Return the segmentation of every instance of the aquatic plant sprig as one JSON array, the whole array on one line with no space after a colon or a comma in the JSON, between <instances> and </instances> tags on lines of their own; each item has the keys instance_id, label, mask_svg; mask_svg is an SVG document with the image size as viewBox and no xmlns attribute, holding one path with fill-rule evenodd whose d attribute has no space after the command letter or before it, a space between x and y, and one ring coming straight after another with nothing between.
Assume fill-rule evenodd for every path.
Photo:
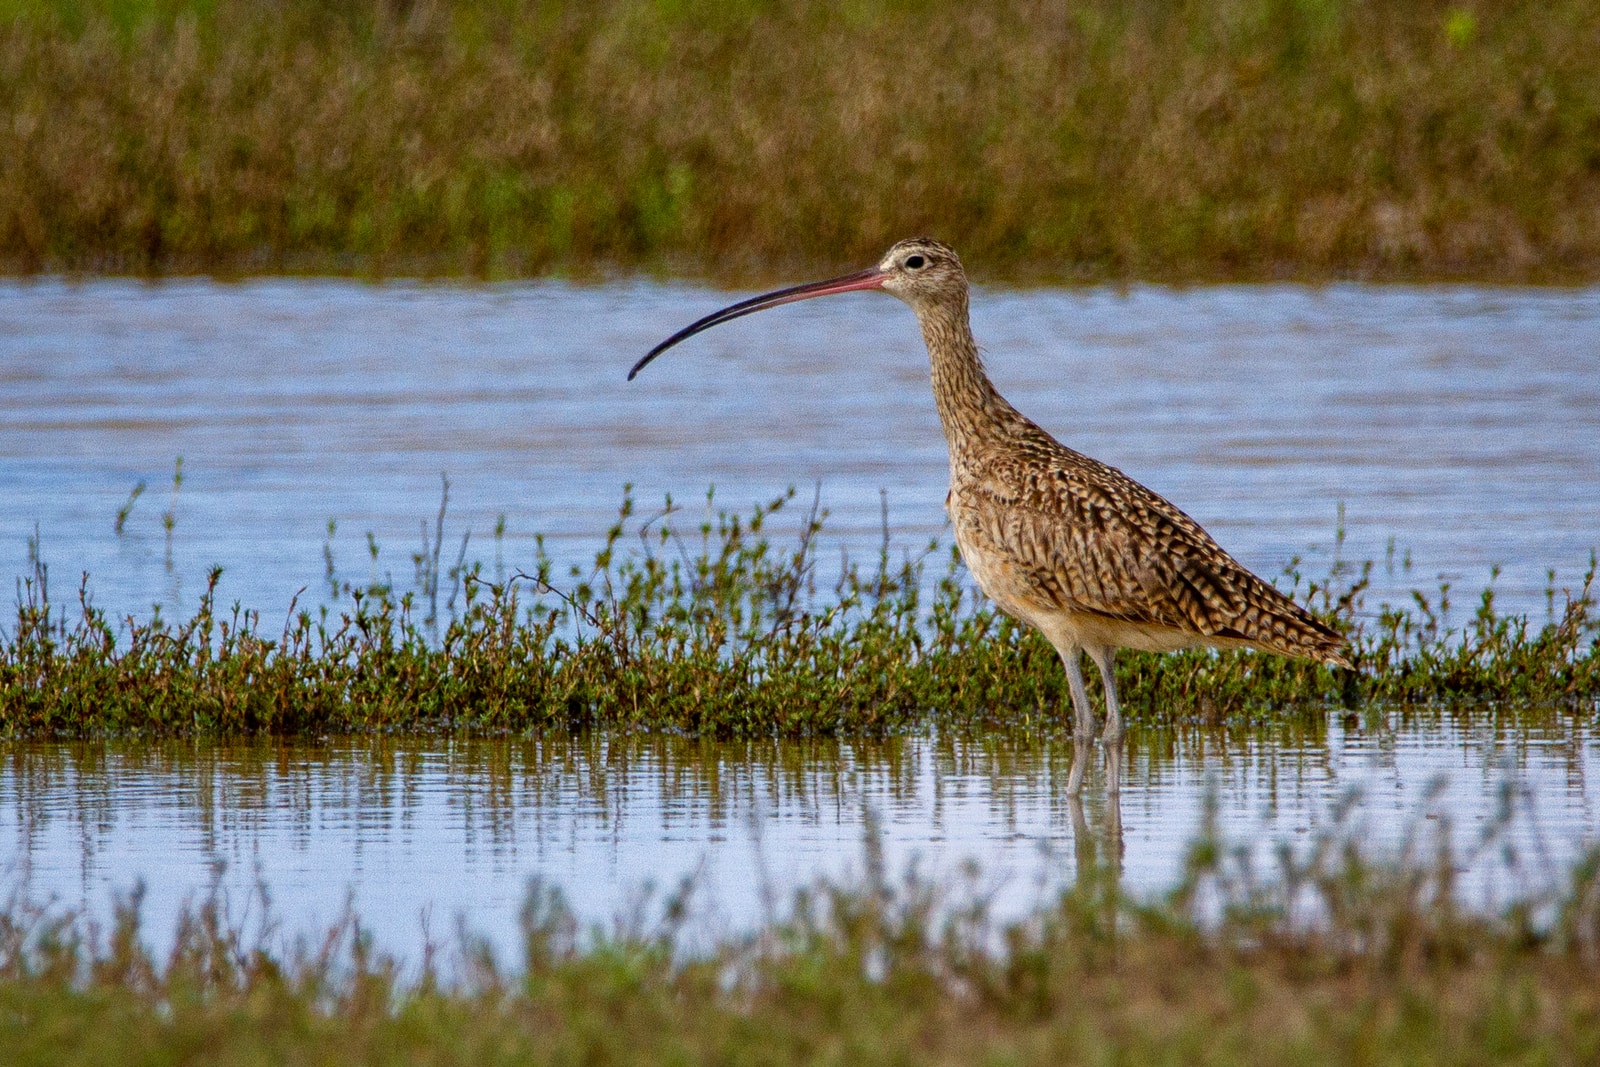
<instances>
[{"instance_id":1,"label":"aquatic plant sprig","mask_svg":"<svg viewBox=\"0 0 1600 1067\"><path fill-rule=\"evenodd\" d=\"M141 478L134 486L126 500L117 512L113 527L115 535L119 538L123 536L125 525L132 512L136 502L146 489L146 482Z\"/></svg>"}]
</instances>

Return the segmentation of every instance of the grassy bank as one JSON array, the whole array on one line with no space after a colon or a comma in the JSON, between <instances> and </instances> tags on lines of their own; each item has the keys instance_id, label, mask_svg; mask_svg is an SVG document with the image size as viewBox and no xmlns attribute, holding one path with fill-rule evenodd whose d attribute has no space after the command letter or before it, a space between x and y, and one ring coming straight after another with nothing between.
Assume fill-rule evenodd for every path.
<instances>
[{"instance_id":1,"label":"grassy bank","mask_svg":"<svg viewBox=\"0 0 1600 1067\"><path fill-rule=\"evenodd\" d=\"M1386 3L1379 0L1254 0L966 4L953 0L601 0L591 5L509 0L248 3L244 0L0 0L0 270L422 273L497 275L644 268L745 280L789 278L873 259L895 239L925 231L956 244L983 279L1352 277L1592 280L1600 275L1600 8L1588 0Z\"/></svg>"},{"instance_id":2,"label":"grassy bank","mask_svg":"<svg viewBox=\"0 0 1600 1067\"><path fill-rule=\"evenodd\" d=\"M54 600L44 562L20 585L17 615L0 645L0 733L12 736L427 731L520 731L551 726L667 729L720 736L799 736L896 730L928 722L1064 729L1064 674L1050 646L974 597L947 547L909 555L885 545L877 559L846 565L833 587L817 587L819 515L807 514L791 544L775 543L763 531L784 498L748 517L725 513L698 525L672 510L640 518L627 501L591 569L556 576L542 552L530 570L491 586L471 564L441 572L437 539L432 559L418 555L423 593L399 595L390 587L347 588L347 609L291 612L281 629L208 593L190 619L113 620L94 608L86 590L72 604ZM1551 619L1543 625L1497 613L1489 590L1463 625L1449 626L1442 590L1418 591L1406 607L1370 607L1365 598L1367 568L1342 566L1316 582L1292 571L1281 580L1302 602L1351 636L1356 672L1250 653L1122 654L1118 682L1132 722L1251 721L1336 704L1498 702L1510 707L1553 706L1590 712L1600 705L1600 639L1591 599L1593 568L1580 589L1551 593ZM448 620L434 619L442 584L458 583L463 606Z\"/></svg>"},{"instance_id":3,"label":"grassy bank","mask_svg":"<svg viewBox=\"0 0 1600 1067\"><path fill-rule=\"evenodd\" d=\"M1455 885L1456 851L1428 843L1443 824L1431 823L1408 856L1375 858L1346 829L1323 830L1298 859L1255 870L1209 833L1190 846L1185 876L1168 899L1140 905L1118 895L1114 869L1082 866L1076 886L1020 921L1001 922L959 891L888 871L870 839L860 880L812 886L750 933L697 944L684 934L689 888L662 902L655 918L584 931L556 892L534 885L521 914L522 956L501 960L468 933L438 942L408 971L367 939L353 917L321 938L289 945L270 914L213 897L190 908L170 950L149 947L167 936L142 928L135 895L108 928L13 900L0 914L0 1032L10 1064L250 1063L963 1064L1156 1063L1583 1064L1600 1057L1600 855L1584 858L1532 901L1495 915L1474 911Z\"/></svg>"}]
</instances>

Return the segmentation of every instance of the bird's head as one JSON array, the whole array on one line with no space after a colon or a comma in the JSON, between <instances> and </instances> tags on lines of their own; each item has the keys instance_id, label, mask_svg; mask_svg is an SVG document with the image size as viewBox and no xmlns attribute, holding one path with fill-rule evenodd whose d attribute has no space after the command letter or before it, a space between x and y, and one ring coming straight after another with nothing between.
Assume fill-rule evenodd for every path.
<instances>
[{"instance_id":1,"label":"bird's head","mask_svg":"<svg viewBox=\"0 0 1600 1067\"><path fill-rule=\"evenodd\" d=\"M881 259L876 269L882 276L881 288L919 310L922 306L949 303L965 299L968 283L958 255L950 247L930 238L918 237L897 242Z\"/></svg>"},{"instance_id":2,"label":"bird's head","mask_svg":"<svg viewBox=\"0 0 1600 1067\"><path fill-rule=\"evenodd\" d=\"M635 364L628 374L629 380L664 351L695 334L723 322L775 306L816 297L860 290L880 290L898 297L920 313L929 308L952 303L964 309L968 285L961 263L953 249L929 238L913 238L894 244L876 266L840 277L777 290L736 303L700 319L660 343Z\"/></svg>"}]
</instances>

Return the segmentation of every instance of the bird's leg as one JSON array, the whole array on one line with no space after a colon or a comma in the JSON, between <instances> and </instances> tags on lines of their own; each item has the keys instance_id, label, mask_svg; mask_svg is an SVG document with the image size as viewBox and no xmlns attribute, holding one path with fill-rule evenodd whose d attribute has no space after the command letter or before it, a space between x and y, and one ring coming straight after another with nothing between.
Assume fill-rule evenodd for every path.
<instances>
[{"instance_id":1,"label":"bird's leg","mask_svg":"<svg viewBox=\"0 0 1600 1067\"><path fill-rule=\"evenodd\" d=\"M1068 782L1068 795L1075 796L1080 792L1087 762L1087 752L1093 741L1094 714L1085 686L1082 670L1081 651L1077 646L1068 646L1059 651L1068 677L1069 689L1075 712L1076 724L1074 739L1074 759Z\"/></svg>"},{"instance_id":2,"label":"bird's leg","mask_svg":"<svg viewBox=\"0 0 1600 1067\"><path fill-rule=\"evenodd\" d=\"M1089 646L1086 650L1101 674L1107 713L1103 737L1106 748L1107 780L1108 791L1116 795L1120 790L1120 771L1123 748L1124 729L1116 689L1113 664L1115 650L1108 646Z\"/></svg>"},{"instance_id":3,"label":"bird's leg","mask_svg":"<svg viewBox=\"0 0 1600 1067\"><path fill-rule=\"evenodd\" d=\"M1089 646L1085 650L1096 665L1102 677L1104 694L1107 711L1106 722L1102 739L1109 744L1122 742L1123 736L1123 725L1117 693L1113 667L1114 649L1108 646Z\"/></svg>"},{"instance_id":4,"label":"bird's leg","mask_svg":"<svg viewBox=\"0 0 1600 1067\"><path fill-rule=\"evenodd\" d=\"M1082 650L1076 646L1069 646L1059 652L1066 670L1070 692L1076 715L1076 737L1080 739L1093 737L1094 714L1086 688L1081 665Z\"/></svg>"}]
</instances>

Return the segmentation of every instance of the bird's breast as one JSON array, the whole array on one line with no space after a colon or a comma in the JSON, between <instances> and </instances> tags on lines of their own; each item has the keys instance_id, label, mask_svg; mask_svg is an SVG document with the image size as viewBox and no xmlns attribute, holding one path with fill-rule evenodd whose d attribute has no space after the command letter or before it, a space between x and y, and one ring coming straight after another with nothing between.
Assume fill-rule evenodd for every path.
<instances>
[{"instance_id":1,"label":"bird's breast","mask_svg":"<svg viewBox=\"0 0 1600 1067\"><path fill-rule=\"evenodd\" d=\"M1008 536L1005 526L1008 516L985 494L965 490L961 482L955 482L947 496L946 505L956 542L964 563L982 591L1006 613L1035 626L1056 607L1047 591L1038 587L1036 569L1018 556L1015 536Z\"/></svg>"}]
</instances>

